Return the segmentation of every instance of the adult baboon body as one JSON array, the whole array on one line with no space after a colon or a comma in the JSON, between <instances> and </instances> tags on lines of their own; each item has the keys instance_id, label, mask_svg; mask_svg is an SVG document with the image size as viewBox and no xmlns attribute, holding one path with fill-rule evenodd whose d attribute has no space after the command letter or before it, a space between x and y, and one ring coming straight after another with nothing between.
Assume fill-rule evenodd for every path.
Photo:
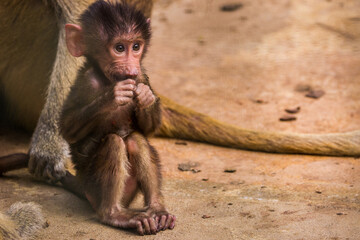
<instances>
[{"instance_id":1,"label":"adult baboon body","mask_svg":"<svg viewBox=\"0 0 360 240\"><path fill-rule=\"evenodd\" d=\"M82 61L72 57L66 50L63 26L67 23L75 23L79 15L93 0L72 1L68 0L3 0L0 4L0 18L2 23L0 27L0 94L1 114L13 123L29 130L35 129L30 148L30 171L36 175L56 179L65 174L64 167L64 162L68 155L68 145L60 136L58 129L58 119L63 103L74 80L78 69L81 65ZM242 129L221 123L178 105L161 96L163 112L163 123L156 135L181 138L206 142L224 146L268 152L355 156L360 155L360 131L341 134L326 134L318 135L266 133ZM153 2L146 0L127 0L142 9L146 15L150 15Z\"/></svg>"}]
</instances>

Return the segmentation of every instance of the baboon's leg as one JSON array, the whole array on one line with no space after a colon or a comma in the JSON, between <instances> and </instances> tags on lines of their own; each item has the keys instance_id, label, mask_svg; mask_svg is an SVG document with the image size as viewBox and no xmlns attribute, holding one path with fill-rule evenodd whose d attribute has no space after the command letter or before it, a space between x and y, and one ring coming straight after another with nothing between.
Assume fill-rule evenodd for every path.
<instances>
[{"instance_id":1,"label":"baboon's leg","mask_svg":"<svg viewBox=\"0 0 360 240\"><path fill-rule=\"evenodd\" d=\"M136 171L135 175L142 191L144 195L145 204L148 208L147 213L159 220L159 229L163 230L168 229L174 229L176 218L174 215L168 213L165 207L164 200L161 190L161 178L159 157L155 149L150 145L145 137L139 133L135 132L130 135L126 140L127 148L129 156L129 162Z\"/></svg>"},{"instance_id":2,"label":"baboon's leg","mask_svg":"<svg viewBox=\"0 0 360 240\"><path fill-rule=\"evenodd\" d=\"M98 150L96 156L92 159L89 167L80 175L85 176L84 183L85 183L84 190L86 197L96 211L103 223L113 226L124 228L136 228L140 235L157 233L157 223L153 217L149 217L147 214L130 210L121 205L121 201L125 194L127 193L126 180L130 177L128 173L130 167L128 161L127 153L125 144L121 137L115 134L110 134L106 136Z\"/></svg>"},{"instance_id":3,"label":"baboon's leg","mask_svg":"<svg viewBox=\"0 0 360 240\"><path fill-rule=\"evenodd\" d=\"M54 181L58 180L65 175L65 162L69 155L69 148L67 142L60 136L58 123L63 104L67 96L81 63L78 59L73 57L68 53L65 42L65 33L64 24L71 22L75 22L78 15L82 10L81 4L76 1L69 1L62 0L55 3L55 8L61 8L61 14L58 20L59 35L58 38L56 58L53 67L47 92L47 98L31 140L29 153L30 157L29 164L29 169L31 173L38 177L49 179Z\"/></svg>"}]
</instances>

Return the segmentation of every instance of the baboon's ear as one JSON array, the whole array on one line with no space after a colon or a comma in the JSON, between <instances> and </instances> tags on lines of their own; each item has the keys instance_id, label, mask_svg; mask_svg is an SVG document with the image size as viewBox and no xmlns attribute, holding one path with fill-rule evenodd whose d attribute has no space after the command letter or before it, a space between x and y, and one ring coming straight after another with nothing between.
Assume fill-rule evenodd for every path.
<instances>
[{"instance_id":1,"label":"baboon's ear","mask_svg":"<svg viewBox=\"0 0 360 240\"><path fill-rule=\"evenodd\" d=\"M72 56L77 57L83 56L85 51L85 46L83 40L83 35L81 26L74 24L66 24L65 27L66 39L66 43L68 50Z\"/></svg>"}]
</instances>

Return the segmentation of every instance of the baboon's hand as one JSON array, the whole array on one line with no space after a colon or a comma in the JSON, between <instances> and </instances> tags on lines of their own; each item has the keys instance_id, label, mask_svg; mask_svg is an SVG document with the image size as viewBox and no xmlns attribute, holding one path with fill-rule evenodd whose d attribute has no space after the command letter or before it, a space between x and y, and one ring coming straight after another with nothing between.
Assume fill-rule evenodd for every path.
<instances>
[{"instance_id":1,"label":"baboon's hand","mask_svg":"<svg viewBox=\"0 0 360 240\"><path fill-rule=\"evenodd\" d=\"M142 83L139 83L135 92L138 105L141 108L146 108L150 106L155 102L156 98L149 86Z\"/></svg>"},{"instance_id":2,"label":"baboon's hand","mask_svg":"<svg viewBox=\"0 0 360 240\"><path fill-rule=\"evenodd\" d=\"M31 174L38 178L54 183L61 179L66 174L65 168L65 164L66 160L69 156L69 148L67 142L59 135L50 130L45 127L39 131L39 124L38 127L34 133L32 139L29 153L30 157L29 162L29 170Z\"/></svg>"},{"instance_id":3,"label":"baboon's hand","mask_svg":"<svg viewBox=\"0 0 360 240\"><path fill-rule=\"evenodd\" d=\"M116 84L113 90L114 94L114 100L116 104L120 106L125 105L130 102L133 101L134 91L136 88L136 83L135 81L131 79L126 79L128 80L121 81L117 83Z\"/></svg>"}]
</instances>

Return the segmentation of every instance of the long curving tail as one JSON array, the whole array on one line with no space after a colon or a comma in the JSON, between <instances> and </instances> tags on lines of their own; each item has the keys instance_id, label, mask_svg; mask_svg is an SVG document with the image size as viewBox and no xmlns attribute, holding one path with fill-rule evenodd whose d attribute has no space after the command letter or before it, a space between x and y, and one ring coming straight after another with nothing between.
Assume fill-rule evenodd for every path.
<instances>
[{"instance_id":1,"label":"long curving tail","mask_svg":"<svg viewBox=\"0 0 360 240\"><path fill-rule=\"evenodd\" d=\"M241 149L277 153L290 153L320 155L337 156L360 156L360 131L356 131L344 133L322 134L299 134L285 133L265 132L249 130L230 125L217 121L212 118L179 105L164 97L161 97L163 114L161 127L156 133L157 136L182 139L205 142L216 145Z\"/></svg>"}]
</instances>

